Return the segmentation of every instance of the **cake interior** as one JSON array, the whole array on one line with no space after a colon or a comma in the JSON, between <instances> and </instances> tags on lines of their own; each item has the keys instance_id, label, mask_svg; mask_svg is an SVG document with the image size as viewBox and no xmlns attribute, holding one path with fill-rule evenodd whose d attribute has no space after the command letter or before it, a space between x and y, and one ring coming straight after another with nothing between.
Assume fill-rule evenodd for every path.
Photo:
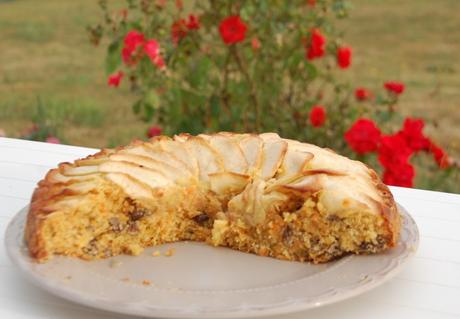
<instances>
[{"instance_id":1,"label":"cake interior","mask_svg":"<svg viewBox=\"0 0 460 319\"><path fill-rule=\"evenodd\" d=\"M326 262L350 253L362 254L375 253L388 248L389 238L382 216L366 211L345 211L338 214L330 214L323 208L319 199L320 193L302 194L291 194L289 200L282 205L278 205L267 212L263 222L255 223L249 221L244 213L230 209L228 203L238 192L219 195L198 186L172 188L157 194L156 200L135 200L126 195L118 186L108 183L105 187L101 187L83 196L75 195L74 199L79 201L78 205L67 205L62 202L60 207L42 219L39 241L47 254L39 256L39 261L45 261L55 254L77 257L88 260L104 258L121 254L139 255L144 248L165 243L188 240L205 242L238 250L281 259L319 263Z\"/></svg>"}]
</instances>

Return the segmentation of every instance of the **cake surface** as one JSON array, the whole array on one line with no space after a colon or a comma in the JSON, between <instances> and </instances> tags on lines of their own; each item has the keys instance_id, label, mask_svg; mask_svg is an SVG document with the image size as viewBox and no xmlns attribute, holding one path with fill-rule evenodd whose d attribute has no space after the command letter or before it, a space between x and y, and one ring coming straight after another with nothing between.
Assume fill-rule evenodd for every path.
<instances>
[{"instance_id":1,"label":"cake surface","mask_svg":"<svg viewBox=\"0 0 460 319\"><path fill-rule=\"evenodd\" d=\"M73 163L62 163L55 169L50 170L34 191L27 219L25 237L31 256L41 263L56 255L73 256L88 260L104 258L121 254L139 255L145 247L183 240L201 241L259 255L297 261L326 262L350 253L359 254L378 253L396 245L399 236L400 218L393 196L374 171L362 163L348 159L329 150L305 143L281 138L276 133L252 134L221 133L193 136L185 134L172 137L161 136L147 141L134 141L128 146L104 150Z\"/></svg>"}]
</instances>

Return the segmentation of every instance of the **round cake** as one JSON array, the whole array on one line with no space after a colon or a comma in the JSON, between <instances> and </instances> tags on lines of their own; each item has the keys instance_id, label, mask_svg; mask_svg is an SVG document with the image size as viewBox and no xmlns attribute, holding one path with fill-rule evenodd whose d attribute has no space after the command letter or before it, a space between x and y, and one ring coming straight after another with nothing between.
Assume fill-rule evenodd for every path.
<instances>
[{"instance_id":1,"label":"round cake","mask_svg":"<svg viewBox=\"0 0 460 319\"><path fill-rule=\"evenodd\" d=\"M400 218L393 196L374 171L361 162L354 161L318 146L282 138L275 133L253 134L241 134L222 132L210 135L202 134L196 136L182 134L172 137L160 136L147 141L135 141L127 146L114 149L106 149L73 163L62 163L55 169L50 170L34 191L27 219L25 237L31 255L37 262L43 262L55 255L73 256L89 260L124 254L138 255L147 247L164 243L187 240L204 242L217 246L223 246L245 252L287 260L321 263L336 259L347 254L363 254L378 253L394 246L399 238Z\"/></svg>"}]
</instances>

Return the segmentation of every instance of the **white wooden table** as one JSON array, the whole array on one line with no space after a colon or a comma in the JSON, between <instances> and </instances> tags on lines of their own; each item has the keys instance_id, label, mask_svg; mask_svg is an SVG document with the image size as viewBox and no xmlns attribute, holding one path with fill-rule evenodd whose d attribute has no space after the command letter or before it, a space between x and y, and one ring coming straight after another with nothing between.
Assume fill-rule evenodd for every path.
<instances>
[{"instance_id":1,"label":"white wooden table","mask_svg":"<svg viewBox=\"0 0 460 319\"><path fill-rule=\"evenodd\" d=\"M421 235L420 247L415 257L396 278L371 292L353 299L303 313L292 314L282 318L338 318L342 319L417 318L460 318L460 195L392 187L396 200L410 212L418 224ZM34 187L50 168L54 167L60 162L73 160L95 152L97 150L86 148L51 144L4 138L0 138L0 237L3 242L5 228L12 216L28 203ZM14 267L7 257L3 243L0 247L0 318L123 318L109 313L83 307L53 296L29 283Z\"/></svg>"}]
</instances>

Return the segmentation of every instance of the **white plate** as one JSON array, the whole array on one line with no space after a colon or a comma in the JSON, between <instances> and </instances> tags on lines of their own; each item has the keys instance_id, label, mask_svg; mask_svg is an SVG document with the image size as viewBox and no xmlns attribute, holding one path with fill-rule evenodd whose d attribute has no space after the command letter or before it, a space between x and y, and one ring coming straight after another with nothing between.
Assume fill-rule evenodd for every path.
<instances>
[{"instance_id":1,"label":"white plate","mask_svg":"<svg viewBox=\"0 0 460 319\"><path fill-rule=\"evenodd\" d=\"M383 254L367 256L347 256L335 262L321 265L283 261L239 252L224 248L217 248L198 243L184 242L164 245L146 249L141 256L119 256L104 260L88 262L73 258L57 257L45 264L34 263L30 258L23 239L24 225L28 206L18 213L10 223L6 231L5 243L9 256L22 272L37 285L54 294L77 303L114 312L149 317L214 317L249 317L287 313L313 308L352 297L372 289L397 274L403 265L416 251L419 240L417 225L404 209L400 207L403 218L403 223L400 242L396 247ZM159 250L163 252L172 247L176 249L173 256L152 257L152 251ZM143 285L144 280L151 281L150 285Z\"/></svg>"}]
</instances>

